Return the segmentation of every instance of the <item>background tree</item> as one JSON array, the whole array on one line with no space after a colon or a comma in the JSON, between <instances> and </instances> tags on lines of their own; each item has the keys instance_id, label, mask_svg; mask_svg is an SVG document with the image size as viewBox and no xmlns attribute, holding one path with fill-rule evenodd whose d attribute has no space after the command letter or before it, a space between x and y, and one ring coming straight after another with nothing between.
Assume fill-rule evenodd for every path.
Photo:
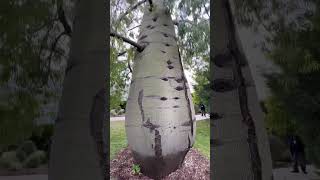
<instances>
[{"instance_id":1,"label":"background tree","mask_svg":"<svg viewBox=\"0 0 320 180\"><path fill-rule=\"evenodd\" d=\"M1 8L0 13L0 24L2 32L0 38L0 62L1 96L0 115L1 113L0 128L1 132L0 145L4 147L18 143L29 137L38 119L45 116L50 116L44 110L49 106L56 103L59 97L60 88L63 77L65 59L68 52L67 44L70 33L70 28L66 22L65 10L62 1L44 1L40 2L28 1L4 1L0 3Z\"/></svg>"}]
</instances>

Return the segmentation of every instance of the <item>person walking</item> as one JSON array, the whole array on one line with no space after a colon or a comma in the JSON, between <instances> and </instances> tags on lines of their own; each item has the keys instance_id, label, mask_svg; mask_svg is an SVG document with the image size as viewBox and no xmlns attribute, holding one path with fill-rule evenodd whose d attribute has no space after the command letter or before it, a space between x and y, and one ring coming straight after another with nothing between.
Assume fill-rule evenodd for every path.
<instances>
[{"instance_id":1,"label":"person walking","mask_svg":"<svg viewBox=\"0 0 320 180\"><path fill-rule=\"evenodd\" d=\"M204 104L201 103L200 106L201 112L201 116L205 116L206 112L205 114L205 108Z\"/></svg>"},{"instance_id":2,"label":"person walking","mask_svg":"<svg viewBox=\"0 0 320 180\"><path fill-rule=\"evenodd\" d=\"M303 143L299 136L295 135L291 137L289 141L290 143L290 151L292 156L293 164L293 170L290 172L297 173L299 172L299 169L298 167L299 165L303 173L307 174L306 167L305 152L304 148L305 148Z\"/></svg>"}]
</instances>

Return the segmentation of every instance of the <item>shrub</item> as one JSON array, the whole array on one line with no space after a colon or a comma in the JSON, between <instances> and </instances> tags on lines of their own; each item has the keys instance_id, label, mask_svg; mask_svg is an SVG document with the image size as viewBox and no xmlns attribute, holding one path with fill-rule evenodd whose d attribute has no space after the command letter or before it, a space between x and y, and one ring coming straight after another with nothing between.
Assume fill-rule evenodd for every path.
<instances>
[{"instance_id":1,"label":"shrub","mask_svg":"<svg viewBox=\"0 0 320 180\"><path fill-rule=\"evenodd\" d=\"M22 168L22 166L18 159L15 151L10 151L2 153L2 154L0 158L0 166L7 169L12 170L17 170Z\"/></svg>"},{"instance_id":2,"label":"shrub","mask_svg":"<svg viewBox=\"0 0 320 180\"><path fill-rule=\"evenodd\" d=\"M21 151L25 152L27 156L31 154L37 150L37 149L35 145L32 141L28 140L29 141L25 141L17 150L17 151Z\"/></svg>"},{"instance_id":3,"label":"shrub","mask_svg":"<svg viewBox=\"0 0 320 180\"><path fill-rule=\"evenodd\" d=\"M133 164L132 169L132 173L133 175L137 175L140 174L141 170L139 165L135 164Z\"/></svg>"},{"instance_id":4,"label":"shrub","mask_svg":"<svg viewBox=\"0 0 320 180\"><path fill-rule=\"evenodd\" d=\"M25 151L24 152L22 148L20 148L16 150L16 155L19 161L21 161L21 162L25 160L27 156L27 153Z\"/></svg>"},{"instance_id":5,"label":"shrub","mask_svg":"<svg viewBox=\"0 0 320 180\"><path fill-rule=\"evenodd\" d=\"M35 168L44 163L44 161L45 163L47 159L46 157L46 153L43 151L35 151L35 152L31 154L31 155L27 157L23 164L25 166L23 167L30 168Z\"/></svg>"}]
</instances>

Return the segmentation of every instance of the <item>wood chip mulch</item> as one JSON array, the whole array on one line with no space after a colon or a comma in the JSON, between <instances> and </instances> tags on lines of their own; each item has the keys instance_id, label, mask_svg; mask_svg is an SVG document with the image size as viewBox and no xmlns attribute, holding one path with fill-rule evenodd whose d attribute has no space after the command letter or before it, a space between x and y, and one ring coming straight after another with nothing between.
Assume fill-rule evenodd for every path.
<instances>
[{"instance_id":1,"label":"wood chip mulch","mask_svg":"<svg viewBox=\"0 0 320 180\"><path fill-rule=\"evenodd\" d=\"M202 155L195 149L191 148L187 154L183 163L182 167L173 172L166 177L161 180L210 180L210 164L208 159ZM111 160L110 165L110 172L112 179L123 180L152 180L152 179L140 173L140 175L132 175L132 167L134 163L134 160L130 149L127 147L119 152L115 159Z\"/></svg>"}]
</instances>

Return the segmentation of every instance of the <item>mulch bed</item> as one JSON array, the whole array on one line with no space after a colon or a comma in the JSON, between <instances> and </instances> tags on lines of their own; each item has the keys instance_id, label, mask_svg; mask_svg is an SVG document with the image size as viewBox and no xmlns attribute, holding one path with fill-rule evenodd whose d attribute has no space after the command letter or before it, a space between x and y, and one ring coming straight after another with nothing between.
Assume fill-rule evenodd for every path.
<instances>
[{"instance_id":1,"label":"mulch bed","mask_svg":"<svg viewBox=\"0 0 320 180\"><path fill-rule=\"evenodd\" d=\"M202 155L195 149L191 148L187 154L183 163L182 167L173 172L166 177L161 180L178 180L176 179L183 180L210 180L210 163L208 159ZM119 152L115 159L112 160L110 164L110 171L111 177L115 178L119 180L139 180L137 179L144 180L152 180L152 179L140 173L140 175L133 175L131 169L134 163L134 160L130 149L127 147Z\"/></svg>"}]
</instances>

